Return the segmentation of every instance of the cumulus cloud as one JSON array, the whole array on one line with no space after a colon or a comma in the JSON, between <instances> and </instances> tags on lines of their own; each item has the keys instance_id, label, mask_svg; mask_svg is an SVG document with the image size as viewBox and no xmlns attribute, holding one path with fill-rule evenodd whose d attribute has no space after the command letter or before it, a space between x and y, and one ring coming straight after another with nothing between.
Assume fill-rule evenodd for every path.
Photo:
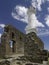
<instances>
[{"instance_id":1,"label":"cumulus cloud","mask_svg":"<svg viewBox=\"0 0 49 65\"><path fill-rule=\"evenodd\" d=\"M5 24L0 24L0 28L4 28L5 26Z\"/></svg>"},{"instance_id":2,"label":"cumulus cloud","mask_svg":"<svg viewBox=\"0 0 49 65\"><path fill-rule=\"evenodd\" d=\"M44 0L32 0L31 2L32 6L36 8L40 11L41 11L41 5L46 1Z\"/></svg>"},{"instance_id":3,"label":"cumulus cloud","mask_svg":"<svg viewBox=\"0 0 49 65\"><path fill-rule=\"evenodd\" d=\"M45 19L46 21L47 26L49 26L49 15L47 15Z\"/></svg>"},{"instance_id":4,"label":"cumulus cloud","mask_svg":"<svg viewBox=\"0 0 49 65\"><path fill-rule=\"evenodd\" d=\"M13 18L26 23L28 24L29 23L28 18L28 13L27 15L28 8L25 8L27 7L17 5L14 9L13 13L12 11L12 16ZM38 27L44 27L44 25L40 22L38 21L36 16L34 16L35 22L37 22L33 24L36 26L36 27L40 26ZM32 22L33 23L33 19ZM15 11L15 12L14 13L14 11ZM33 17L32 16L32 18L33 18Z\"/></svg>"},{"instance_id":5,"label":"cumulus cloud","mask_svg":"<svg viewBox=\"0 0 49 65\"><path fill-rule=\"evenodd\" d=\"M35 27L44 27L44 25L40 22L38 20L36 16L37 15L34 15L34 19L35 23L34 22ZM33 20L32 21L33 23Z\"/></svg>"},{"instance_id":6,"label":"cumulus cloud","mask_svg":"<svg viewBox=\"0 0 49 65\"><path fill-rule=\"evenodd\" d=\"M40 22L38 20L35 14L29 16L32 18L28 18L31 20L28 20L28 24L25 29L25 30L35 28L40 27L44 27L44 25Z\"/></svg>"},{"instance_id":7,"label":"cumulus cloud","mask_svg":"<svg viewBox=\"0 0 49 65\"><path fill-rule=\"evenodd\" d=\"M13 13L12 11L12 16L15 20L16 19L20 21L24 21L22 22L28 23L27 18L27 12L28 8L25 8L27 7L17 5L14 9ZM15 12L14 13L14 11L15 11Z\"/></svg>"},{"instance_id":8,"label":"cumulus cloud","mask_svg":"<svg viewBox=\"0 0 49 65\"><path fill-rule=\"evenodd\" d=\"M44 27L44 25L40 22L37 20L36 21L36 27Z\"/></svg>"}]
</instances>

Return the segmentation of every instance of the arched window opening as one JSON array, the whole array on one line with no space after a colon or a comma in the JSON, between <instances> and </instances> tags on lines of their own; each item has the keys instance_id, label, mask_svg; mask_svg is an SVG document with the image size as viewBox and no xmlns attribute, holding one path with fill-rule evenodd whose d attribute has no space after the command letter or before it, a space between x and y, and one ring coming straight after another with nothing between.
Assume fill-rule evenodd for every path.
<instances>
[{"instance_id":1,"label":"arched window opening","mask_svg":"<svg viewBox=\"0 0 49 65\"><path fill-rule=\"evenodd\" d=\"M10 47L12 50L12 52L15 52L15 41L14 40L10 40Z\"/></svg>"},{"instance_id":2,"label":"arched window opening","mask_svg":"<svg viewBox=\"0 0 49 65\"><path fill-rule=\"evenodd\" d=\"M12 33L12 38L14 38L14 36L15 36L13 32Z\"/></svg>"}]
</instances>

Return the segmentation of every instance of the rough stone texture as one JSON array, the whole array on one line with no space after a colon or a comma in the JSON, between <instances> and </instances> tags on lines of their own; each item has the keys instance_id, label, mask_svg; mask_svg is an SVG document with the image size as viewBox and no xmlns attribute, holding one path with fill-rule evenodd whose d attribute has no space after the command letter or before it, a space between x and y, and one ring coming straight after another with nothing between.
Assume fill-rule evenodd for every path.
<instances>
[{"instance_id":1,"label":"rough stone texture","mask_svg":"<svg viewBox=\"0 0 49 65\"><path fill-rule=\"evenodd\" d=\"M6 25L4 29L4 32L1 38L1 47L2 51L1 49L1 55L6 56L4 55L16 54L16 53L19 54L19 53L23 54L24 52L24 44L23 39L25 35L10 25ZM13 47L11 47L11 42L12 44Z\"/></svg>"},{"instance_id":2,"label":"rough stone texture","mask_svg":"<svg viewBox=\"0 0 49 65\"><path fill-rule=\"evenodd\" d=\"M12 55L16 54L14 55L19 54L25 54L23 55L27 58L25 59L31 62L35 62L42 63L43 60L47 59L48 59L47 51L44 51L44 44L38 36L33 32L30 33L26 35L27 34L24 34L12 26L10 25L6 25L4 29L4 32L2 36L1 37L0 53L0 57L4 57ZM48 60L46 60L46 61L47 61Z\"/></svg>"},{"instance_id":3,"label":"rough stone texture","mask_svg":"<svg viewBox=\"0 0 49 65\"><path fill-rule=\"evenodd\" d=\"M42 53L42 50L44 50L44 44L38 36L37 38L37 35L33 32L28 34L27 33L25 40L26 38L26 41L24 45L24 50L25 52L24 53L28 60L41 63L43 60L41 53Z\"/></svg>"}]
</instances>

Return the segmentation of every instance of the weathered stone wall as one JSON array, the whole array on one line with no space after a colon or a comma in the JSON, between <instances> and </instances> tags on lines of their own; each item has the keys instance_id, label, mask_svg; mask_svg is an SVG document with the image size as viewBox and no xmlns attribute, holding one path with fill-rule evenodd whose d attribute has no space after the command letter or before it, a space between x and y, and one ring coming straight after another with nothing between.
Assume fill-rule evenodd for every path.
<instances>
[{"instance_id":1,"label":"weathered stone wall","mask_svg":"<svg viewBox=\"0 0 49 65\"><path fill-rule=\"evenodd\" d=\"M2 55L6 55L14 54L18 53L16 54L23 54L24 52L24 44L23 39L24 41L23 37L24 39L24 34L19 31L10 25L7 25L6 27L5 25L4 32L1 38L1 44L2 42L1 46L2 45L4 49L2 51ZM10 46L13 45L13 47ZM4 53L5 54L3 54L3 53Z\"/></svg>"},{"instance_id":2,"label":"weathered stone wall","mask_svg":"<svg viewBox=\"0 0 49 65\"><path fill-rule=\"evenodd\" d=\"M27 34L24 34L12 26L10 25L6 25L4 29L4 32L1 38L1 48L0 48L2 51L0 51L1 52L0 55L1 56L11 55L18 54L24 54L24 56L29 57L27 58L31 60L31 57L33 59L34 57L36 60L37 62L37 59L36 59L39 55L40 56L37 52L41 53L40 52L40 50L43 50L44 48L44 43L39 39L41 38L37 37L38 36L34 33L33 32L26 35Z\"/></svg>"},{"instance_id":3,"label":"weathered stone wall","mask_svg":"<svg viewBox=\"0 0 49 65\"><path fill-rule=\"evenodd\" d=\"M26 41L24 45L24 53L27 59L28 60L29 60L33 62L35 62L42 63L43 59L43 55L40 54L44 52L41 51L44 50L44 43L40 40L39 36L38 38L36 34L32 32L32 33L27 34L26 37ZM46 55L47 57L48 57L48 55ZM45 58L45 57L44 56L44 58ZM48 59L48 58L47 58L47 59Z\"/></svg>"},{"instance_id":4,"label":"weathered stone wall","mask_svg":"<svg viewBox=\"0 0 49 65\"><path fill-rule=\"evenodd\" d=\"M27 51L31 54L32 53L37 52L39 50L43 50L44 48L44 43L39 39L41 38L38 38L36 34L32 32L33 33L31 33L27 35L26 36L26 41L24 45L26 46L24 46L25 50L25 53L27 53ZM37 53L35 53L35 54L36 54Z\"/></svg>"}]
</instances>

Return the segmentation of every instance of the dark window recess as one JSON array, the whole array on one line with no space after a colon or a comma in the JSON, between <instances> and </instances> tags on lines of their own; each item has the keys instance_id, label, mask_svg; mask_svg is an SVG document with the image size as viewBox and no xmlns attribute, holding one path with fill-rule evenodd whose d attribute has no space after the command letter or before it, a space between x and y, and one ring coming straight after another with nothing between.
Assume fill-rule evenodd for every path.
<instances>
[{"instance_id":1,"label":"dark window recess","mask_svg":"<svg viewBox=\"0 0 49 65\"><path fill-rule=\"evenodd\" d=\"M46 50L43 50L43 55L45 56L49 55L48 54Z\"/></svg>"},{"instance_id":2,"label":"dark window recess","mask_svg":"<svg viewBox=\"0 0 49 65\"><path fill-rule=\"evenodd\" d=\"M22 40L22 37L20 35L20 40Z\"/></svg>"},{"instance_id":3,"label":"dark window recess","mask_svg":"<svg viewBox=\"0 0 49 65\"><path fill-rule=\"evenodd\" d=\"M12 38L14 38L14 33L12 31Z\"/></svg>"},{"instance_id":4,"label":"dark window recess","mask_svg":"<svg viewBox=\"0 0 49 65\"><path fill-rule=\"evenodd\" d=\"M48 57L46 57L45 56L44 61L48 61Z\"/></svg>"}]
</instances>

